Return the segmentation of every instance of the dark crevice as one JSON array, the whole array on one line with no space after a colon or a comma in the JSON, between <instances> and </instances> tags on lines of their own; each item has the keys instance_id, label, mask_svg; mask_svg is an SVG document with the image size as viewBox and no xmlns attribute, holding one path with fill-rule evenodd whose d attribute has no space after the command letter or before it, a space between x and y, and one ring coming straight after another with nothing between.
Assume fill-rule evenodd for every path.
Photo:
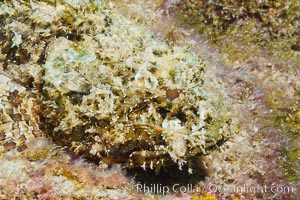
<instances>
[{"instance_id":1,"label":"dark crevice","mask_svg":"<svg viewBox=\"0 0 300 200\"><path fill-rule=\"evenodd\" d=\"M183 166L181 171L177 165L166 166L159 169L152 169L154 170L149 169L145 170L141 167L139 168L127 169L127 174L129 177L134 179L137 184L145 184L145 186L149 186L153 188L154 184L161 187L165 186L170 188L170 193L177 191L171 191L172 187L176 184L178 184L178 187L183 186L187 187L187 185L195 185L201 181L203 181L208 175L208 171L203 165L202 161L198 158L195 159L191 160L190 159L189 164ZM188 171L189 168L193 169L193 174L189 174Z\"/></svg>"}]
</instances>

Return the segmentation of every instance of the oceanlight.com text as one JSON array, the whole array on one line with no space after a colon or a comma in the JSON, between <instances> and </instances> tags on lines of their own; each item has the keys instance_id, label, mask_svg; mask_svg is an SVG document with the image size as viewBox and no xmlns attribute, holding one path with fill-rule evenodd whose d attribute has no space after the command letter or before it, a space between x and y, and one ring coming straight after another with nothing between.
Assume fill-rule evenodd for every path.
<instances>
[{"instance_id":1,"label":"oceanlight.com text","mask_svg":"<svg viewBox=\"0 0 300 200\"><path fill-rule=\"evenodd\" d=\"M288 194L286 193L293 193L297 190L294 187L285 185L273 185L269 186L263 185L265 186L253 185L247 185L245 184L241 186L220 186L216 184L208 184L208 191L212 193L241 193L239 194L248 193L252 194L261 193L271 193L275 194L282 193Z\"/></svg>"},{"instance_id":2,"label":"oceanlight.com text","mask_svg":"<svg viewBox=\"0 0 300 200\"><path fill-rule=\"evenodd\" d=\"M201 187L197 187L192 184L183 185L177 184L173 184L172 186L168 186L160 184L136 184L136 192L141 193L158 194L165 195L171 193L196 193L201 194L205 192L214 193L232 193L241 194L246 193L254 195L254 194L261 193L284 194L293 193L297 192L295 187L282 184L280 185L263 186L257 185L246 185L246 184L239 186L231 186L233 185L227 186L214 184L210 183L205 185Z\"/></svg>"}]
</instances>

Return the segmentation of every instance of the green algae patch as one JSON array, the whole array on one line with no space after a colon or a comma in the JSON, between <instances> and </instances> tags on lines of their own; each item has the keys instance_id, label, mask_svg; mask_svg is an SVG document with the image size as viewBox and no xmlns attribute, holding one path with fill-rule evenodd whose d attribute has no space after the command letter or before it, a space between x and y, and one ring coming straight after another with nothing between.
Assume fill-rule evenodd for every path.
<instances>
[{"instance_id":1,"label":"green algae patch","mask_svg":"<svg viewBox=\"0 0 300 200\"><path fill-rule=\"evenodd\" d=\"M281 157L282 158L281 162L281 166L284 176L290 181L299 182L300 179L298 167L299 165L299 161L300 151L299 146L300 128L299 123L300 125L299 115L300 111L298 109L298 113L289 113L289 111L285 112L281 111L277 112L277 115L274 116L274 120L273 122L275 126L276 127L280 128L281 131L284 136L287 136L289 141L288 144L281 149L282 154ZM289 120L292 118L294 118L292 122L291 120ZM294 117L295 117L299 119L295 119Z\"/></svg>"},{"instance_id":2,"label":"green algae patch","mask_svg":"<svg viewBox=\"0 0 300 200\"><path fill-rule=\"evenodd\" d=\"M229 61L233 62L240 59L241 60L249 57L258 50L263 49L269 54L278 57L278 61L282 63L288 62L297 64L299 57L299 22L300 4L298 0L286 1L221 1L217 0L213 1L204 1L184 0L181 4L179 14L179 20L183 25L187 25L203 35L209 40L211 44L229 55Z\"/></svg>"},{"instance_id":3,"label":"green algae patch","mask_svg":"<svg viewBox=\"0 0 300 200\"><path fill-rule=\"evenodd\" d=\"M279 129L282 135L288 139L287 144L280 149L281 153L280 158L281 168L285 177L290 181L299 182L300 178L298 169L300 152L299 146L300 128L300 99L299 86L291 98L287 97L285 93L281 90L277 91L273 91L271 97L268 102L269 105L272 110L271 117L271 122L273 126Z\"/></svg>"}]
</instances>

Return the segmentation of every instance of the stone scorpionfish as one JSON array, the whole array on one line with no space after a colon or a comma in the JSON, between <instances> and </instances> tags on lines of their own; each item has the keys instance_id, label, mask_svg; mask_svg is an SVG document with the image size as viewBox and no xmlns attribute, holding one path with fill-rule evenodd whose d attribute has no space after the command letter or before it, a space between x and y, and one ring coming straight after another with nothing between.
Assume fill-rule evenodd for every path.
<instances>
[{"instance_id":1,"label":"stone scorpionfish","mask_svg":"<svg viewBox=\"0 0 300 200\"><path fill-rule=\"evenodd\" d=\"M49 0L42 2L34 0L13 0L0 3L0 70L1 75L0 110L0 135L1 153L16 148L20 151L26 147L26 141L33 137L47 136L56 143L84 157L110 164L120 164L127 167L155 168L168 165L176 164L180 167L194 157L205 154L224 142L233 131L231 120L218 95L206 90L204 78L205 63L187 47L172 45L155 38L155 35L141 24L127 19L116 11L111 3L95 1Z\"/></svg>"}]
</instances>

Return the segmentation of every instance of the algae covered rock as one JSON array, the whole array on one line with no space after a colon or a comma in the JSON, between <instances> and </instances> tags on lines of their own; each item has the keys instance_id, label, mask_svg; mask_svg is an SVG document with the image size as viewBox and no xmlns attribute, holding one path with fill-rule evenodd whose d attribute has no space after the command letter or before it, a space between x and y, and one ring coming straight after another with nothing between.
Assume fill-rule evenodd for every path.
<instances>
[{"instance_id":1,"label":"algae covered rock","mask_svg":"<svg viewBox=\"0 0 300 200\"><path fill-rule=\"evenodd\" d=\"M115 11L112 3L96 1L62 1L4 1L1 5L1 19L5 18L3 27L0 32L1 36L1 58L5 61L2 70L15 75L18 79L38 96L40 103L40 128L59 145L66 146L77 154L111 164L118 163L127 167L153 168L176 163L180 167L195 156L205 154L224 142L232 132L231 121L220 97L207 91L204 86L204 75L205 63L187 47L180 47L158 40L151 31L133 21L128 20Z\"/></svg>"},{"instance_id":2,"label":"algae covered rock","mask_svg":"<svg viewBox=\"0 0 300 200\"><path fill-rule=\"evenodd\" d=\"M255 54L260 51L265 52L270 55L276 57L279 62L283 65L290 62L294 65L299 65L299 49L300 39L299 34L300 4L300 0L289 0L291 1L279 0L250 1L242 0L238 1L226 0L213 0L209 1L187 0L181 0L177 7L178 14L180 23L191 28L202 35L213 47L218 49L222 52L228 54L227 60L233 63L237 60L243 60L251 58Z\"/></svg>"}]
</instances>

